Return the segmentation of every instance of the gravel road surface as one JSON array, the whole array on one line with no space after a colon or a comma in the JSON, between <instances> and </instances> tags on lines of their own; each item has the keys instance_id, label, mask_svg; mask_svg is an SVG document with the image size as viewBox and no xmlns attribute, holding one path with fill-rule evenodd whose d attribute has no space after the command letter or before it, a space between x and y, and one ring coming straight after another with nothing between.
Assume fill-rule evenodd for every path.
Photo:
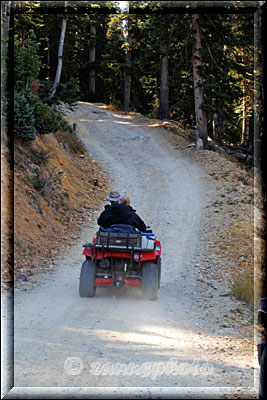
<instances>
[{"instance_id":1,"label":"gravel road surface","mask_svg":"<svg viewBox=\"0 0 267 400\"><path fill-rule=\"evenodd\" d=\"M98 288L94 298L80 298L78 292L80 268L84 258L82 245L90 240L97 229L96 220L99 212L95 212L81 238L63 257L59 258L54 272L43 277L40 284L27 291L16 289L14 299L14 358L15 366L14 370L15 388L10 391L6 398L46 397L55 398L59 397L84 398L90 394L91 398L141 397L148 398L215 398L251 398L254 394L254 354L242 354L232 333L219 330L205 313L200 304L206 294L198 290L195 270L192 264L198 248L200 228L205 218L205 205L209 197L214 195L207 187L199 169L174 148L166 139L164 129L144 117L110 111L101 105L79 102L76 109L67 113L68 121L77 123L77 136L82 140L95 161L105 167L110 176L110 189L114 188L130 197L132 205L143 220L152 228L162 245L162 282L157 301L142 300L140 289L126 288ZM221 349L221 344L232 339L233 347L231 355ZM235 302L228 297L221 297L221 302Z\"/></svg>"}]
</instances>

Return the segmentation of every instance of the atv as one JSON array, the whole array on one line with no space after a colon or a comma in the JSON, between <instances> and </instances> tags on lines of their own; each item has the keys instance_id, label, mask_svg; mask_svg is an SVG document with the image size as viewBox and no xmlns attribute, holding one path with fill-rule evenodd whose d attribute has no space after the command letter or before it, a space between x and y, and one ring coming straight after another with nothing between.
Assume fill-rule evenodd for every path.
<instances>
[{"instance_id":1,"label":"atv","mask_svg":"<svg viewBox=\"0 0 267 400\"><path fill-rule=\"evenodd\" d=\"M83 253L86 258L82 265L80 274L79 293L81 297L94 297L96 292L96 287L107 286L124 287L124 286L141 288L143 297L150 300L157 300L157 291L160 287L161 269L161 244L156 238L152 231L147 229L144 233L133 229L131 226L120 224L114 225L107 229L100 227L99 231L95 234L92 243L84 244L84 249Z\"/></svg>"}]
</instances>

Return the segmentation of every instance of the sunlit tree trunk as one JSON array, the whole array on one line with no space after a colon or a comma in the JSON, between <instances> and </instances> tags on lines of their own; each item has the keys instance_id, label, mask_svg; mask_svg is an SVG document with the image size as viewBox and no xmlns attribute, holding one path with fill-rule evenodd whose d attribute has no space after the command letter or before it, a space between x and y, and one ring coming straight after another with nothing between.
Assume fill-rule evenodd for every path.
<instances>
[{"instance_id":1,"label":"sunlit tree trunk","mask_svg":"<svg viewBox=\"0 0 267 400\"><path fill-rule=\"evenodd\" d=\"M241 143L248 141L249 137L249 126L248 109L247 111L248 105L248 100L246 94L246 89L245 82L243 82L242 87L243 96L242 103L242 130Z\"/></svg>"},{"instance_id":2,"label":"sunlit tree trunk","mask_svg":"<svg viewBox=\"0 0 267 400\"><path fill-rule=\"evenodd\" d=\"M95 68L96 48L96 28L95 24L91 23L90 26L90 30L91 38L89 52L89 97L92 97L94 100L96 84L95 79L96 79Z\"/></svg>"},{"instance_id":3,"label":"sunlit tree trunk","mask_svg":"<svg viewBox=\"0 0 267 400\"><path fill-rule=\"evenodd\" d=\"M206 112L202 109L204 96L203 87L203 83L201 75L200 70L199 70L202 65L201 46L201 36L198 22L199 18L199 14L192 14L193 36L194 40L193 49L192 59L193 71L194 95L195 108L196 124L199 132L199 136L203 141L203 147L206 148L208 143L207 138L207 121Z\"/></svg>"},{"instance_id":4,"label":"sunlit tree trunk","mask_svg":"<svg viewBox=\"0 0 267 400\"><path fill-rule=\"evenodd\" d=\"M126 111L128 111L130 107L131 84L131 53L129 49L126 50L125 59L125 66L124 85L124 96L123 109Z\"/></svg>"},{"instance_id":5,"label":"sunlit tree trunk","mask_svg":"<svg viewBox=\"0 0 267 400\"><path fill-rule=\"evenodd\" d=\"M48 99L50 99L55 95L57 86L59 84L61 75L63 58L63 53L64 43L66 28L67 20L65 19L63 19L61 29L61 33L58 50L58 61L56 74L55 78L50 95L49 95ZM63 2L65 3L65 7L67 6L67 2Z\"/></svg>"},{"instance_id":6,"label":"sunlit tree trunk","mask_svg":"<svg viewBox=\"0 0 267 400\"><path fill-rule=\"evenodd\" d=\"M131 51L132 39L131 26L132 24L131 17L127 16L127 44L128 42L125 52L125 63L124 84L124 92L123 109L127 112L130 108L131 86Z\"/></svg>"},{"instance_id":7,"label":"sunlit tree trunk","mask_svg":"<svg viewBox=\"0 0 267 400\"><path fill-rule=\"evenodd\" d=\"M6 48L8 47L9 37L9 31L10 21L10 17L11 1L7 1L5 5L4 13L5 21L5 33L4 31L5 39L5 44Z\"/></svg>"}]
</instances>

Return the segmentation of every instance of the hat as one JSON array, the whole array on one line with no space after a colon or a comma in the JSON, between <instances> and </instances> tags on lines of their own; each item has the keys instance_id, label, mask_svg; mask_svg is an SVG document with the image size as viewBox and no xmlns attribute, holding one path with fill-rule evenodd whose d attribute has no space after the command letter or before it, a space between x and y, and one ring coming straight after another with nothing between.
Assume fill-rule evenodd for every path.
<instances>
[{"instance_id":1,"label":"hat","mask_svg":"<svg viewBox=\"0 0 267 400\"><path fill-rule=\"evenodd\" d=\"M114 202L118 202L120 200L124 198L124 196L119 194L119 192L115 190L113 190L108 194L110 195L106 197L106 200Z\"/></svg>"}]
</instances>

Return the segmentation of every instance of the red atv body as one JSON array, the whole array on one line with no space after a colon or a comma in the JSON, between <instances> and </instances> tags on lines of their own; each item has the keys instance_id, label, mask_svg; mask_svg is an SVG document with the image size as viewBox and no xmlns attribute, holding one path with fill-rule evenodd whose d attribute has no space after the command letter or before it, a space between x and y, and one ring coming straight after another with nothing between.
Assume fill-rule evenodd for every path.
<instances>
[{"instance_id":1,"label":"red atv body","mask_svg":"<svg viewBox=\"0 0 267 400\"><path fill-rule=\"evenodd\" d=\"M152 300L156 300L157 296L157 291L160 287L161 265L161 246L160 241L156 239L151 230L145 233L138 232L104 232L98 231L94 237L92 243L85 244L83 253L86 259L82 265L80 277L79 293L81 297L94 297L98 286L110 286L121 287L125 286L142 288L143 297Z\"/></svg>"}]
</instances>

